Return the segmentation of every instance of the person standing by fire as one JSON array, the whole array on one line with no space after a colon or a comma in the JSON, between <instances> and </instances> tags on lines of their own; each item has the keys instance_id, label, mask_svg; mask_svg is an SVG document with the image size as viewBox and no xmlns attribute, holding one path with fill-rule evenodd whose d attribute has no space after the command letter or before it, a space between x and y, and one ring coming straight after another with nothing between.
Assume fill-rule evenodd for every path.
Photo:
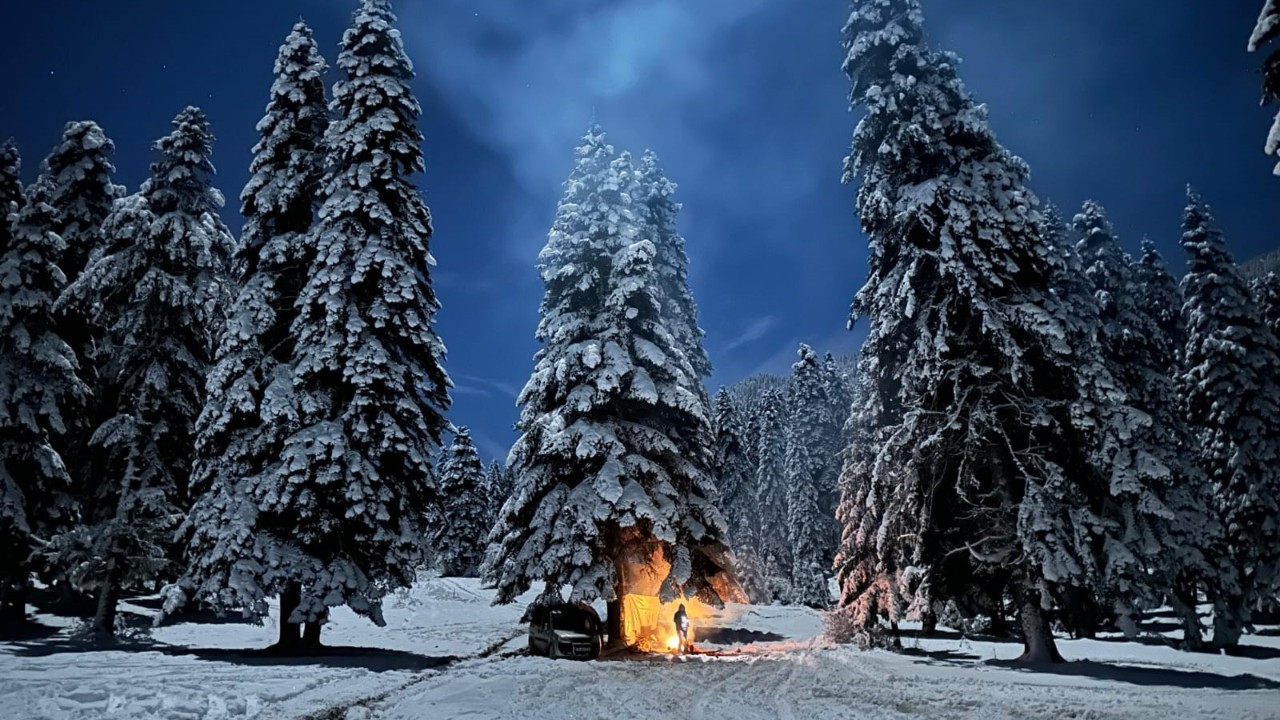
<instances>
[{"instance_id":1,"label":"person standing by fire","mask_svg":"<svg viewBox=\"0 0 1280 720\"><path fill-rule=\"evenodd\" d=\"M688 641L689 619L684 605L680 604L674 616L674 622L678 636L678 654L683 654L691 649Z\"/></svg>"}]
</instances>

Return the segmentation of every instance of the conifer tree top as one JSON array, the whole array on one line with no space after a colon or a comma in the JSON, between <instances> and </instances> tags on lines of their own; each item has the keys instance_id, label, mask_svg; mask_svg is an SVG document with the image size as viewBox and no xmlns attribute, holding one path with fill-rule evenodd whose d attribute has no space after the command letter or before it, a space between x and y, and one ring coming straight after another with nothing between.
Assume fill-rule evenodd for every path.
<instances>
[{"instance_id":1,"label":"conifer tree top","mask_svg":"<svg viewBox=\"0 0 1280 720\"><path fill-rule=\"evenodd\" d=\"M22 204L22 189L20 177L21 165L21 159L18 150L11 139L0 145L0 227L4 226L4 216L16 212ZM5 249L0 246L0 253Z\"/></svg>"},{"instance_id":2,"label":"conifer tree top","mask_svg":"<svg viewBox=\"0 0 1280 720\"><path fill-rule=\"evenodd\" d=\"M275 76L265 114L256 127L261 137L253 149L252 174L241 195L242 213L247 219L245 244L252 247L264 241L258 234L273 229L303 231L310 225L312 203L321 163L317 150L328 124L324 79L327 66L317 47L310 26L299 21L279 49L274 68ZM291 227L277 228L277 223L288 223Z\"/></svg>"},{"instance_id":3,"label":"conifer tree top","mask_svg":"<svg viewBox=\"0 0 1280 720\"><path fill-rule=\"evenodd\" d=\"M211 159L214 138L207 116L198 108L189 106L177 115L172 122L175 131L156 141L155 147L163 156L151 165L152 178L147 182L143 192L148 200L151 211L158 216L168 213L175 212L196 216L207 213L215 217L225 202L222 193L212 186L215 172Z\"/></svg>"}]
</instances>

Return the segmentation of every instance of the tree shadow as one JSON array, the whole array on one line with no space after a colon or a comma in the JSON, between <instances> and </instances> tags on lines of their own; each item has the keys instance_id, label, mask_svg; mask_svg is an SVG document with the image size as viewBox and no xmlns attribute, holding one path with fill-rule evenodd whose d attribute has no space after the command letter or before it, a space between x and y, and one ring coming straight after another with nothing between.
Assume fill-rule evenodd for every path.
<instances>
[{"instance_id":1,"label":"tree shadow","mask_svg":"<svg viewBox=\"0 0 1280 720\"><path fill-rule=\"evenodd\" d=\"M1240 645L1229 652L1228 654L1234 657L1241 657L1258 660L1267 660L1280 658L1280 648L1269 647L1254 645Z\"/></svg>"},{"instance_id":2,"label":"tree shadow","mask_svg":"<svg viewBox=\"0 0 1280 720\"><path fill-rule=\"evenodd\" d=\"M775 633L750 630L738 628L709 627L696 629L696 641L701 642L720 645L739 644L749 644L759 642L776 642L786 640L785 636Z\"/></svg>"},{"instance_id":3,"label":"tree shadow","mask_svg":"<svg viewBox=\"0 0 1280 720\"><path fill-rule=\"evenodd\" d=\"M899 630L899 635L902 640L912 639L919 640L923 639L936 640L963 641L962 640L981 642L1022 644L1022 640L1014 636L1002 636L977 633L964 633L950 629L936 629L932 632L926 633L919 629L906 628Z\"/></svg>"},{"instance_id":4,"label":"tree shadow","mask_svg":"<svg viewBox=\"0 0 1280 720\"><path fill-rule=\"evenodd\" d=\"M44 657L66 653L109 652L145 653L152 652L174 657L190 657L201 660L257 667L281 666L294 667L319 667L368 670L373 672L404 671L411 672L442 668L458 661L458 656L427 656L405 651L376 648L344 646L323 646L312 655L285 654L273 648L253 649L202 648L170 645L147 639L127 639L99 642L71 639L55 642L42 642L35 644L15 643L14 655L22 657Z\"/></svg>"},{"instance_id":5,"label":"tree shadow","mask_svg":"<svg viewBox=\"0 0 1280 720\"><path fill-rule=\"evenodd\" d=\"M456 663L460 658L456 656L428 656L406 651L352 646L322 646L315 655L297 655L285 654L273 649L247 649L184 648L172 647L165 649L166 654L177 656L191 656L204 660L255 666L308 666L350 669L363 669L375 672L399 671L416 672L442 668Z\"/></svg>"},{"instance_id":6,"label":"tree shadow","mask_svg":"<svg viewBox=\"0 0 1280 720\"><path fill-rule=\"evenodd\" d=\"M28 620L22 623L0 626L0 642L13 642L18 643L44 640L53 636L60 632L61 628L44 624L33 620Z\"/></svg>"},{"instance_id":7,"label":"tree shadow","mask_svg":"<svg viewBox=\"0 0 1280 720\"><path fill-rule=\"evenodd\" d=\"M932 664L944 664L962 666L971 666L983 659L977 655L972 653L953 650L937 650L931 651L913 647L904 647L898 652L903 655L920 659Z\"/></svg>"},{"instance_id":8,"label":"tree shadow","mask_svg":"<svg viewBox=\"0 0 1280 720\"><path fill-rule=\"evenodd\" d=\"M1031 665L1015 660L989 660L984 664L1023 672L1076 677L1087 677L1142 686L1162 686L1189 689L1242 690L1269 690L1280 689L1280 683L1250 674L1228 676L1208 672L1113 664L1084 660L1048 665L1041 664Z\"/></svg>"}]
</instances>

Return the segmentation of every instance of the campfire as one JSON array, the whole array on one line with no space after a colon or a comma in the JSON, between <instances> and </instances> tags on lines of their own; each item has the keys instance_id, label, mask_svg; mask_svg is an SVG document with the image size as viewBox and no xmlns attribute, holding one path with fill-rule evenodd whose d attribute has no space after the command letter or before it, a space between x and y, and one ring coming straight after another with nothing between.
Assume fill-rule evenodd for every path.
<instances>
[{"instance_id":1,"label":"campfire","mask_svg":"<svg viewBox=\"0 0 1280 720\"><path fill-rule=\"evenodd\" d=\"M656 548L642 561L622 564L622 633L625 645L642 652L661 653L677 653L679 648L679 637L673 620L679 607L682 603L690 621L688 639L690 649L696 638L699 627L708 627L716 609L694 598L678 599L663 604L659 596L661 583L670 571L670 565ZM721 593L725 598L737 598L731 587Z\"/></svg>"}]
</instances>

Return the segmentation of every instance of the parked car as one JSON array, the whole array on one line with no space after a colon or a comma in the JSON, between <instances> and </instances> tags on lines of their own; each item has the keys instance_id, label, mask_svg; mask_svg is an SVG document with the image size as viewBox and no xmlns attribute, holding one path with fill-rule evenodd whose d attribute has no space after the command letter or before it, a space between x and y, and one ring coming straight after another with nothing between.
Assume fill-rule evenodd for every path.
<instances>
[{"instance_id":1,"label":"parked car","mask_svg":"<svg viewBox=\"0 0 1280 720\"><path fill-rule=\"evenodd\" d=\"M589 606L568 604L535 607L531 614L529 629L529 654L542 655L552 658L593 659L600 657L604 644L604 631L603 624L595 610Z\"/></svg>"}]
</instances>

